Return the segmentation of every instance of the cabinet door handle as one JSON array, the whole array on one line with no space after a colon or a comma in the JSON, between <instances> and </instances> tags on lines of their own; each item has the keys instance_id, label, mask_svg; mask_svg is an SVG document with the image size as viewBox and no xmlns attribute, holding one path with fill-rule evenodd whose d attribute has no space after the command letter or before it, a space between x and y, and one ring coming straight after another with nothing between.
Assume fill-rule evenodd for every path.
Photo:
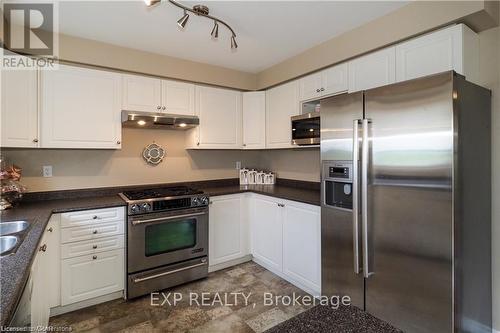
<instances>
[{"instance_id":1,"label":"cabinet door handle","mask_svg":"<svg viewBox=\"0 0 500 333\"><path fill-rule=\"evenodd\" d=\"M95 230L94 229L93 234L97 234L98 232L99 231Z\"/></svg>"},{"instance_id":2,"label":"cabinet door handle","mask_svg":"<svg viewBox=\"0 0 500 333\"><path fill-rule=\"evenodd\" d=\"M161 110L161 106L157 106L157 110Z\"/></svg>"},{"instance_id":3,"label":"cabinet door handle","mask_svg":"<svg viewBox=\"0 0 500 333\"><path fill-rule=\"evenodd\" d=\"M162 110L166 110L166 107L164 106L163 105Z\"/></svg>"},{"instance_id":4,"label":"cabinet door handle","mask_svg":"<svg viewBox=\"0 0 500 333\"><path fill-rule=\"evenodd\" d=\"M34 139L33 140L34 143L38 143L40 141L36 138Z\"/></svg>"},{"instance_id":5,"label":"cabinet door handle","mask_svg":"<svg viewBox=\"0 0 500 333\"><path fill-rule=\"evenodd\" d=\"M316 92L319 93L320 91L320 89L316 89Z\"/></svg>"},{"instance_id":6,"label":"cabinet door handle","mask_svg":"<svg viewBox=\"0 0 500 333\"><path fill-rule=\"evenodd\" d=\"M117 140L119 141L115 142L119 145L120 143L121 145L121 141Z\"/></svg>"},{"instance_id":7,"label":"cabinet door handle","mask_svg":"<svg viewBox=\"0 0 500 333\"><path fill-rule=\"evenodd\" d=\"M243 147L246 147L246 144L243 144Z\"/></svg>"},{"instance_id":8,"label":"cabinet door handle","mask_svg":"<svg viewBox=\"0 0 500 333\"><path fill-rule=\"evenodd\" d=\"M94 260L98 259L96 258L98 257L94 255L92 258Z\"/></svg>"},{"instance_id":9,"label":"cabinet door handle","mask_svg":"<svg viewBox=\"0 0 500 333\"><path fill-rule=\"evenodd\" d=\"M46 230L49 232L53 232L53 228L51 227L50 227Z\"/></svg>"},{"instance_id":10,"label":"cabinet door handle","mask_svg":"<svg viewBox=\"0 0 500 333\"><path fill-rule=\"evenodd\" d=\"M325 91L325 88L321 88L320 91Z\"/></svg>"},{"instance_id":11,"label":"cabinet door handle","mask_svg":"<svg viewBox=\"0 0 500 333\"><path fill-rule=\"evenodd\" d=\"M93 249L97 249L97 245L93 245L92 249L93 247Z\"/></svg>"},{"instance_id":12,"label":"cabinet door handle","mask_svg":"<svg viewBox=\"0 0 500 333\"><path fill-rule=\"evenodd\" d=\"M96 215L95 215L92 217L94 220L99 218L98 217L97 215Z\"/></svg>"},{"instance_id":13,"label":"cabinet door handle","mask_svg":"<svg viewBox=\"0 0 500 333\"><path fill-rule=\"evenodd\" d=\"M39 251L46 252L47 246L45 243L44 245L40 246Z\"/></svg>"}]
</instances>

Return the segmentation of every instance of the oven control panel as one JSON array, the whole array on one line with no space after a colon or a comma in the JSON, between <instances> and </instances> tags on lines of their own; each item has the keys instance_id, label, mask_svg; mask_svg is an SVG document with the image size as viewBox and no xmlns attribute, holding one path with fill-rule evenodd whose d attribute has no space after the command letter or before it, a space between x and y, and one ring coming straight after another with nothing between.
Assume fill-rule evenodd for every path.
<instances>
[{"instance_id":1,"label":"oven control panel","mask_svg":"<svg viewBox=\"0 0 500 333\"><path fill-rule=\"evenodd\" d=\"M162 199L147 200L149 201L131 203L128 207L129 215L133 215L164 211L176 210L181 209L197 207L203 207L209 205L209 197L204 195L197 196L187 197L161 200Z\"/></svg>"},{"instance_id":2,"label":"oven control panel","mask_svg":"<svg viewBox=\"0 0 500 333\"><path fill-rule=\"evenodd\" d=\"M198 197L193 197L191 200L191 206L194 207L207 206L209 203L209 198L206 196L200 196Z\"/></svg>"}]
</instances>

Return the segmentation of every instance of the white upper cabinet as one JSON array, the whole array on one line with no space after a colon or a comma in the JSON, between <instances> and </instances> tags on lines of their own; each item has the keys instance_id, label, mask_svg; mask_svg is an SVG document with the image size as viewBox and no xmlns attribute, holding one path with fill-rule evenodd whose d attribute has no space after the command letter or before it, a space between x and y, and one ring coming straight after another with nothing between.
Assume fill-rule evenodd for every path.
<instances>
[{"instance_id":1,"label":"white upper cabinet","mask_svg":"<svg viewBox=\"0 0 500 333\"><path fill-rule=\"evenodd\" d=\"M35 148L39 146L38 125L38 93L37 70L1 70L1 80L1 147L12 147Z\"/></svg>"},{"instance_id":2,"label":"white upper cabinet","mask_svg":"<svg viewBox=\"0 0 500 333\"><path fill-rule=\"evenodd\" d=\"M241 99L242 93L238 91L202 86L196 86L195 91L195 104L196 114L199 118L200 123L198 127L190 130L190 148L223 149L237 149L241 148L241 131L242 124L241 112L242 104Z\"/></svg>"},{"instance_id":3,"label":"white upper cabinet","mask_svg":"<svg viewBox=\"0 0 500 333\"><path fill-rule=\"evenodd\" d=\"M121 76L115 73L90 69L60 65L58 70L41 71L41 148L71 148L116 149L121 148Z\"/></svg>"},{"instance_id":4,"label":"white upper cabinet","mask_svg":"<svg viewBox=\"0 0 500 333\"><path fill-rule=\"evenodd\" d=\"M340 93L348 91L348 63L344 63L339 65L334 66L322 71L322 86L321 91L323 96L331 95Z\"/></svg>"},{"instance_id":5,"label":"white upper cabinet","mask_svg":"<svg viewBox=\"0 0 500 333\"><path fill-rule=\"evenodd\" d=\"M472 82L477 81L479 44L477 35L469 28L463 24L459 24L409 40L396 46L396 77L398 82L438 73L450 70L454 70L463 75Z\"/></svg>"},{"instance_id":6,"label":"white upper cabinet","mask_svg":"<svg viewBox=\"0 0 500 333\"><path fill-rule=\"evenodd\" d=\"M348 91L352 92L369 89L394 83L396 78L395 71L396 66L395 61L395 47L389 47L352 60L348 63L349 73L349 87Z\"/></svg>"},{"instance_id":7,"label":"white upper cabinet","mask_svg":"<svg viewBox=\"0 0 500 333\"><path fill-rule=\"evenodd\" d=\"M300 79L299 82L300 101L303 101L312 99L316 99L321 97L322 80L322 73L315 73L310 75L309 75Z\"/></svg>"},{"instance_id":8,"label":"white upper cabinet","mask_svg":"<svg viewBox=\"0 0 500 333\"><path fill-rule=\"evenodd\" d=\"M195 88L194 84L187 83L175 81L162 80L161 84L162 88L162 112L171 114L188 115L194 115L195 111L195 98L194 96Z\"/></svg>"},{"instance_id":9,"label":"white upper cabinet","mask_svg":"<svg viewBox=\"0 0 500 333\"><path fill-rule=\"evenodd\" d=\"M161 80L159 79L146 77L135 75L122 75L123 87L123 94L122 109L132 111L143 111L148 112L161 111L162 106L161 89Z\"/></svg>"},{"instance_id":10,"label":"white upper cabinet","mask_svg":"<svg viewBox=\"0 0 500 333\"><path fill-rule=\"evenodd\" d=\"M194 85L188 83L134 75L123 75L123 94L122 109L132 111L158 112L174 114L190 115L194 115Z\"/></svg>"},{"instance_id":11,"label":"white upper cabinet","mask_svg":"<svg viewBox=\"0 0 500 333\"><path fill-rule=\"evenodd\" d=\"M334 66L322 71L305 77L299 80L300 90L300 101L303 101L315 99L325 96L341 93L347 91L348 87L348 67L347 63Z\"/></svg>"},{"instance_id":12,"label":"white upper cabinet","mask_svg":"<svg viewBox=\"0 0 500 333\"><path fill-rule=\"evenodd\" d=\"M293 147L291 141L291 116L297 115L299 114L298 81L292 81L292 82L275 87L266 91L266 148L289 148Z\"/></svg>"},{"instance_id":13,"label":"white upper cabinet","mask_svg":"<svg viewBox=\"0 0 500 333\"><path fill-rule=\"evenodd\" d=\"M266 114L266 93L262 91L263 92L244 92L243 95L242 111L243 117L243 149L261 149L265 148Z\"/></svg>"}]
</instances>

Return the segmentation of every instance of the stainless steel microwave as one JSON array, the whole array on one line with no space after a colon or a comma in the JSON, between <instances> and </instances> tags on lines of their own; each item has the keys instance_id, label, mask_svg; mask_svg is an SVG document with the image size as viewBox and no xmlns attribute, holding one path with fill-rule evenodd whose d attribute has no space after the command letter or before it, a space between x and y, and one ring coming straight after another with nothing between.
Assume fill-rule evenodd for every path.
<instances>
[{"instance_id":1,"label":"stainless steel microwave","mask_svg":"<svg viewBox=\"0 0 500 333\"><path fill-rule=\"evenodd\" d=\"M320 144L320 112L312 112L308 113L291 117L292 139L292 144L301 146L312 145L316 145Z\"/></svg>"}]
</instances>

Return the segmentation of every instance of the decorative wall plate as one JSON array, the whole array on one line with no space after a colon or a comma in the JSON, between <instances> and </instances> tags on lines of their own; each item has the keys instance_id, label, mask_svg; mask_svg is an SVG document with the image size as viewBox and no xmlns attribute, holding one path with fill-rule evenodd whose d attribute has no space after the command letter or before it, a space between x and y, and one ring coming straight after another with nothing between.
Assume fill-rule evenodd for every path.
<instances>
[{"instance_id":1,"label":"decorative wall plate","mask_svg":"<svg viewBox=\"0 0 500 333\"><path fill-rule=\"evenodd\" d=\"M164 148L153 142L153 143L145 147L142 154L145 161L149 164L153 165L157 165L162 162L165 155L165 151Z\"/></svg>"}]
</instances>

